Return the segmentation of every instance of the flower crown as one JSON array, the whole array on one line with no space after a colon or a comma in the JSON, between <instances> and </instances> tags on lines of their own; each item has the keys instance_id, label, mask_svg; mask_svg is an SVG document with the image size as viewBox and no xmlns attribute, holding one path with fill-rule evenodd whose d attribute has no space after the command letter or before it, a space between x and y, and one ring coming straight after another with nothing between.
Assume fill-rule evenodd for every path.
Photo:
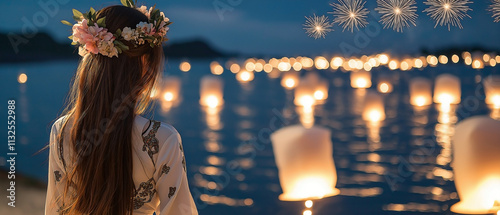
<instances>
[{"instance_id":1,"label":"flower crown","mask_svg":"<svg viewBox=\"0 0 500 215\"><path fill-rule=\"evenodd\" d=\"M97 12L92 8L86 13L82 13L73 8L73 18L78 22L74 25L67 21L63 20L61 22L72 27L72 35L67 37L73 41L72 45L79 45L79 55L83 56L89 53L98 54L98 53L111 58L120 54L125 50L129 50L128 46L124 44L121 40L131 42L135 47L148 43L152 47L161 46L163 41L167 41L166 35L169 29L171 23L167 17L154 6L148 9L144 5L137 8L133 0L121 0L122 5L139 10L148 17L148 22L141 22L137 24L135 29L128 27L118 30L114 33L109 32L106 28L105 17L98 19L96 18Z\"/></svg>"}]
</instances>

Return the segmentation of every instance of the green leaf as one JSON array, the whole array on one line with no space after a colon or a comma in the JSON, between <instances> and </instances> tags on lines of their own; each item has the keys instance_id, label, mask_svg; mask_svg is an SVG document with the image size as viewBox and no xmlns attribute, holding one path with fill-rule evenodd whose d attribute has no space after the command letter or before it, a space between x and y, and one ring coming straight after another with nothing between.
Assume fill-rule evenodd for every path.
<instances>
[{"instance_id":1,"label":"green leaf","mask_svg":"<svg viewBox=\"0 0 500 215\"><path fill-rule=\"evenodd\" d=\"M70 40L73 40L73 35L72 35L68 37Z\"/></svg>"},{"instance_id":2,"label":"green leaf","mask_svg":"<svg viewBox=\"0 0 500 215\"><path fill-rule=\"evenodd\" d=\"M74 17L82 18L80 17L83 16L83 14L79 11L75 9L72 10L73 12Z\"/></svg>"},{"instance_id":3,"label":"green leaf","mask_svg":"<svg viewBox=\"0 0 500 215\"><path fill-rule=\"evenodd\" d=\"M75 42L72 42L71 45L77 45L79 43Z\"/></svg>"},{"instance_id":4,"label":"green leaf","mask_svg":"<svg viewBox=\"0 0 500 215\"><path fill-rule=\"evenodd\" d=\"M129 50L129 47L122 43L122 42L118 40L114 40L114 41L113 43L122 50Z\"/></svg>"},{"instance_id":5,"label":"green leaf","mask_svg":"<svg viewBox=\"0 0 500 215\"><path fill-rule=\"evenodd\" d=\"M61 23L69 26L73 26L74 25L69 22L65 20L61 20Z\"/></svg>"},{"instance_id":6,"label":"green leaf","mask_svg":"<svg viewBox=\"0 0 500 215\"><path fill-rule=\"evenodd\" d=\"M117 36L121 36L122 32L121 29L120 29L116 30L115 36L116 35Z\"/></svg>"},{"instance_id":7,"label":"green leaf","mask_svg":"<svg viewBox=\"0 0 500 215\"><path fill-rule=\"evenodd\" d=\"M120 0L121 4L124 6L129 6L127 4L128 0Z\"/></svg>"},{"instance_id":8,"label":"green leaf","mask_svg":"<svg viewBox=\"0 0 500 215\"><path fill-rule=\"evenodd\" d=\"M90 10L91 13L95 13L95 9L91 7Z\"/></svg>"},{"instance_id":9,"label":"green leaf","mask_svg":"<svg viewBox=\"0 0 500 215\"><path fill-rule=\"evenodd\" d=\"M102 27L106 27L105 20L106 17L103 17L97 20L97 22L98 26Z\"/></svg>"}]
</instances>

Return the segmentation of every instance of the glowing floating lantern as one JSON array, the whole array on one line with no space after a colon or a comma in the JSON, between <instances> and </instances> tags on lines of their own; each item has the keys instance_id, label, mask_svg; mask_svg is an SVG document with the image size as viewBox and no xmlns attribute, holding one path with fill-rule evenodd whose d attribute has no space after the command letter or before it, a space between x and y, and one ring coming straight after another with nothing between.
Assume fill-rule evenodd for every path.
<instances>
[{"instance_id":1,"label":"glowing floating lantern","mask_svg":"<svg viewBox=\"0 0 500 215\"><path fill-rule=\"evenodd\" d=\"M328 61L325 57L321 56L320 56L315 58L315 67L319 70L321 70L328 69L330 66Z\"/></svg>"},{"instance_id":2,"label":"glowing floating lantern","mask_svg":"<svg viewBox=\"0 0 500 215\"><path fill-rule=\"evenodd\" d=\"M309 81L305 79L304 79L300 81L299 85L295 88L294 93L294 104L297 106L303 106L310 107L315 105L316 103L316 98L315 100L314 95L316 88L316 86Z\"/></svg>"},{"instance_id":3,"label":"glowing floating lantern","mask_svg":"<svg viewBox=\"0 0 500 215\"><path fill-rule=\"evenodd\" d=\"M241 71L236 74L236 78L239 82L246 83L252 81L254 78L254 73L250 71L243 70Z\"/></svg>"},{"instance_id":4,"label":"glowing floating lantern","mask_svg":"<svg viewBox=\"0 0 500 215\"><path fill-rule=\"evenodd\" d=\"M184 61L180 63L179 68L182 72L186 72L190 71L191 67L191 64L189 62L185 61Z\"/></svg>"},{"instance_id":5,"label":"glowing floating lantern","mask_svg":"<svg viewBox=\"0 0 500 215\"><path fill-rule=\"evenodd\" d=\"M28 78L26 74L24 73L22 73L18 75L18 82L22 84L26 83Z\"/></svg>"},{"instance_id":6,"label":"glowing floating lantern","mask_svg":"<svg viewBox=\"0 0 500 215\"><path fill-rule=\"evenodd\" d=\"M370 88L372 84L371 79L371 72L363 70L358 70L360 71L354 71L350 73L351 85L354 88Z\"/></svg>"},{"instance_id":7,"label":"glowing floating lantern","mask_svg":"<svg viewBox=\"0 0 500 215\"><path fill-rule=\"evenodd\" d=\"M443 75L439 75L436 79L434 91L434 102L440 104L459 104L461 100L461 92L460 79L455 76L448 74L441 74Z\"/></svg>"},{"instance_id":8,"label":"glowing floating lantern","mask_svg":"<svg viewBox=\"0 0 500 215\"><path fill-rule=\"evenodd\" d=\"M421 107L428 106L432 104L432 88L431 81L427 79L418 77L419 78L414 78L410 80L410 85L409 89L410 97L410 104L417 107Z\"/></svg>"},{"instance_id":9,"label":"glowing floating lantern","mask_svg":"<svg viewBox=\"0 0 500 215\"><path fill-rule=\"evenodd\" d=\"M476 116L465 120L457 125L455 134L452 139L454 156L453 163L453 170L455 174L455 184L461 201L450 208L452 212L466 214L491 214L500 210L500 156L497 155L500 150L500 122L485 116Z\"/></svg>"},{"instance_id":10,"label":"glowing floating lantern","mask_svg":"<svg viewBox=\"0 0 500 215\"><path fill-rule=\"evenodd\" d=\"M281 81L281 85L285 88L289 90L293 89L298 86L299 82L299 73L290 71L291 72L287 72L283 73Z\"/></svg>"},{"instance_id":11,"label":"glowing floating lantern","mask_svg":"<svg viewBox=\"0 0 500 215\"><path fill-rule=\"evenodd\" d=\"M172 102L178 99L180 90L181 88L181 81L179 78L175 77L166 77L163 81L163 88L161 94L161 99L164 101L168 102Z\"/></svg>"},{"instance_id":12,"label":"glowing floating lantern","mask_svg":"<svg viewBox=\"0 0 500 215\"><path fill-rule=\"evenodd\" d=\"M365 97L364 107L362 116L363 120L370 122L379 122L385 120L386 115L385 114L385 110L382 96L381 95L377 93L372 91L368 91Z\"/></svg>"},{"instance_id":13,"label":"glowing floating lantern","mask_svg":"<svg viewBox=\"0 0 500 215\"><path fill-rule=\"evenodd\" d=\"M394 88L391 82L391 78L386 75L385 76L381 76L379 79L379 84L378 82L377 88L378 92L383 93L390 93L392 92Z\"/></svg>"},{"instance_id":14,"label":"glowing floating lantern","mask_svg":"<svg viewBox=\"0 0 500 215\"><path fill-rule=\"evenodd\" d=\"M329 86L327 81L323 80L321 80L316 84L316 88L313 95L316 100L320 102L324 102L328 97L328 90Z\"/></svg>"},{"instance_id":15,"label":"glowing floating lantern","mask_svg":"<svg viewBox=\"0 0 500 215\"><path fill-rule=\"evenodd\" d=\"M215 75L221 75L224 71L224 69L218 62L214 61L210 64L211 73Z\"/></svg>"},{"instance_id":16,"label":"glowing floating lantern","mask_svg":"<svg viewBox=\"0 0 500 215\"><path fill-rule=\"evenodd\" d=\"M295 125L282 128L272 134L271 139L276 162L279 172L279 176L280 182L283 192L278 198L283 201L298 201L316 199L332 196L339 194L339 190L335 188L337 177L332 153L333 149L331 139L331 133L329 129L317 126L307 129L300 125Z\"/></svg>"},{"instance_id":17,"label":"glowing floating lantern","mask_svg":"<svg viewBox=\"0 0 500 215\"><path fill-rule=\"evenodd\" d=\"M485 88L486 99L485 102L489 105L496 109L500 109L500 76L496 75L491 75L493 76L489 76L483 80L483 84Z\"/></svg>"},{"instance_id":18,"label":"glowing floating lantern","mask_svg":"<svg viewBox=\"0 0 500 215\"><path fill-rule=\"evenodd\" d=\"M219 78L214 76L206 76L201 79L200 92L200 105L212 108L214 108L222 106L224 102L223 97L223 83L222 79Z\"/></svg>"}]
</instances>

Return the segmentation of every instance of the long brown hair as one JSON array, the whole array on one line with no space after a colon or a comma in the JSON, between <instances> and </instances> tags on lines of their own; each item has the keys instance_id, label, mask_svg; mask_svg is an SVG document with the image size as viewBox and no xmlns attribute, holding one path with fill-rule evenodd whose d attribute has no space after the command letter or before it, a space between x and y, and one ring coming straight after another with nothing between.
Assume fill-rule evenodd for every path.
<instances>
[{"instance_id":1,"label":"long brown hair","mask_svg":"<svg viewBox=\"0 0 500 215\"><path fill-rule=\"evenodd\" d=\"M131 134L135 115L145 112L150 102L150 96L153 90L157 79L161 73L164 60L164 55L161 47L152 48L147 44L136 47L123 41L131 49L125 51L117 57L110 58L99 54L88 54L82 58L73 80L73 86L69 95L68 103L62 115L67 116L63 124L58 141L62 144L64 129L67 125L71 125L70 135L71 149L75 154L71 164L67 170L64 193L58 198L59 204L64 206L60 210L65 214L80 214L119 215L132 214L133 208L134 182L132 176L133 171ZM126 27L134 28L140 21L147 22L148 18L142 13L136 9L123 6L109 6L99 11L97 18L106 17L106 26L110 33Z\"/></svg>"}]
</instances>

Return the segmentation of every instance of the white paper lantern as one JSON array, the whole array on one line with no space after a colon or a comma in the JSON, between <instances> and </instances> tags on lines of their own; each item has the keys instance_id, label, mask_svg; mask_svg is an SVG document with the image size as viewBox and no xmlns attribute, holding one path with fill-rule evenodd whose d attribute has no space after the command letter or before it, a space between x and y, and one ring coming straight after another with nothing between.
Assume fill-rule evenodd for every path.
<instances>
[{"instance_id":1,"label":"white paper lantern","mask_svg":"<svg viewBox=\"0 0 500 215\"><path fill-rule=\"evenodd\" d=\"M294 104L298 106L308 106L310 107L316 104L316 99L314 98L314 94L316 90L316 86L308 80L302 79L297 87L295 88L294 93Z\"/></svg>"},{"instance_id":2,"label":"white paper lantern","mask_svg":"<svg viewBox=\"0 0 500 215\"><path fill-rule=\"evenodd\" d=\"M366 96L365 99L363 112L362 116L363 120L371 122L379 122L385 120L386 114L385 116L385 111L383 99L381 95L377 93L372 91L368 91Z\"/></svg>"},{"instance_id":3,"label":"white paper lantern","mask_svg":"<svg viewBox=\"0 0 500 215\"><path fill-rule=\"evenodd\" d=\"M465 214L489 214L497 212L500 208L500 122L485 116L476 116L465 120L457 125L455 134L452 139L454 156L453 163L453 167L455 175L455 184L461 201L450 208L453 212Z\"/></svg>"},{"instance_id":4,"label":"white paper lantern","mask_svg":"<svg viewBox=\"0 0 500 215\"><path fill-rule=\"evenodd\" d=\"M431 105L432 103L432 85L430 80L423 78L418 77L410 80L410 85L409 89L410 97L410 101L411 105L418 107L422 107Z\"/></svg>"},{"instance_id":5,"label":"white paper lantern","mask_svg":"<svg viewBox=\"0 0 500 215\"><path fill-rule=\"evenodd\" d=\"M200 104L203 106L214 108L222 106L224 102L223 97L223 82L221 78L209 75L210 76L205 76L201 79L200 92Z\"/></svg>"},{"instance_id":6,"label":"white paper lantern","mask_svg":"<svg viewBox=\"0 0 500 215\"><path fill-rule=\"evenodd\" d=\"M313 199L318 199L339 194L339 190L335 188L337 180L337 176L333 159L332 152L331 132L326 128L317 126L307 129L300 125L295 125L286 127L280 129L271 135L274 154L279 173L280 182L283 192L278 198L283 201L297 201Z\"/></svg>"},{"instance_id":7,"label":"white paper lantern","mask_svg":"<svg viewBox=\"0 0 500 215\"><path fill-rule=\"evenodd\" d=\"M167 77L163 79L162 87L163 86L160 99L164 100L162 101L172 102L178 99L179 98L179 94L181 87L181 81L179 78L175 77Z\"/></svg>"},{"instance_id":8,"label":"white paper lantern","mask_svg":"<svg viewBox=\"0 0 500 215\"><path fill-rule=\"evenodd\" d=\"M450 74L442 74L437 77L435 82L434 95L434 102L440 104L459 104L461 100L461 92L460 79Z\"/></svg>"}]
</instances>

